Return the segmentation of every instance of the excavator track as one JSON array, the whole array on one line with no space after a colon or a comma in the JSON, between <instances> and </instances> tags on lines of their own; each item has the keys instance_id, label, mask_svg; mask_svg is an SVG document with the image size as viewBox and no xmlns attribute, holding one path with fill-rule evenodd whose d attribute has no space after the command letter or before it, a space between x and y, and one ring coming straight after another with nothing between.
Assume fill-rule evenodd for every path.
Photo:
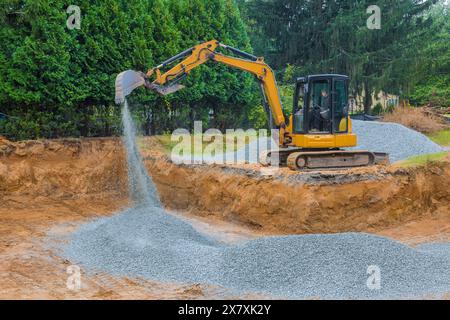
<instances>
[{"instance_id":1,"label":"excavator track","mask_svg":"<svg viewBox=\"0 0 450 320\"><path fill-rule=\"evenodd\" d=\"M329 150L325 151L308 151L301 149L290 149L272 152L270 151L266 152L260 156L260 163L263 165L271 165L274 160L281 166L287 166L293 170L329 169L340 169L378 165L385 165L389 164L389 159L388 154L368 151Z\"/></svg>"}]
</instances>

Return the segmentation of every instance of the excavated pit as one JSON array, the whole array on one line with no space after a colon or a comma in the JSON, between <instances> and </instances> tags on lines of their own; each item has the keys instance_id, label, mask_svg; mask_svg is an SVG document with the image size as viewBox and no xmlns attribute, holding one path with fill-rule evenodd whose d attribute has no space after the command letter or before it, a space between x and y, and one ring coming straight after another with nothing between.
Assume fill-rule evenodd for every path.
<instances>
[{"instance_id":1,"label":"excavated pit","mask_svg":"<svg viewBox=\"0 0 450 320\"><path fill-rule=\"evenodd\" d=\"M90 272L105 271L112 275L138 277L151 280L189 284L203 284L217 286L238 294L253 293L274 297L297 298L400 298L421 297L431 294L439 296L450 291L450 258L441 245L430 253L425 249L415 249L388 239L362 233L346 233L263 237L234 244L216 240L212 234L199 231L190 223L164 210L152 178L144 168L136 145L134 129L126 101L122 110L124 129L124 140L127 152L130 193L133 197L134 206L111 217L96 220L84 225L67 238L67 244L58 249L62 256L84 267ZM367 273L371 273L370 268L376 268L383 276L383 285L374 290L367 282Z\"/></svg>"},{"instance_id":2,"label":"excavated pit","mask_svg":"<svg viewBox=\"0 0 450 320\"><path fill-rule=\"evenodd\" d=\"M256 167L180 166L172 164L161 153L155 139L148 139L148 144L154 145L153 152L144 152L145 164L155 183L162 201L166 209L181 212L190 217L195 216L215 224L223 221L244 227L258 235L274 235L316 233L329 233L359 231L389 235L406 242L414 235L403 232L403 226L417 224L421 228L411 229L418 235L422 233L422 242L436 240L435 226L439 224L441 240L446 242L450 233L449 195L450 167L448 162L429 165L423 168L371 168L343 171L297 173L283 170L271 176L263 175ZM1 237L6 246L2 248L6 252L17 252L17 259L27 256L20 251L29 237L42 237L54 225L70 221L79 222L94 217L108 215L130 205L129 201L126 158L120 139L72 139L58 141L0 142L0 194L3 200L0 210L2 219ZM29 281L23 284L23 274L34 274L37 270L24 261L25 269L9 264L7 257L0 265L0 269L6 269L10 275L2 282L11 287L9 292L16 290L11 274L21 270L16 283L31 292ZM39 290L57 274L65 272L58 269L58 272L49 271L40 279L32 279L37 282L46 280ZM36 243L25 249L35 253ZM48 262L41 262L35 265L41 270ZM12 253L6 253L5 257L16 256ZM424 228L429 221L433 227ZM102 205L101 209L94 209L98 204ZM36 254L45 255L48 251L44 251Z\"/></svg>"}]
</instances>

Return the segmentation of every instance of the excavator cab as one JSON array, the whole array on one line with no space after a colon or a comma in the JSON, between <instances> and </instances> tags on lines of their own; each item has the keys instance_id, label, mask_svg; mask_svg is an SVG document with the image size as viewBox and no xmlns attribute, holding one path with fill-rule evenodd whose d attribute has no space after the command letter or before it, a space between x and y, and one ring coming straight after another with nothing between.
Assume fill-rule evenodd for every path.
<instances>
[{"instance_id":1,"label":"excavator cab","mask_svg":"<svg viewBox=\"0 0 450 320\"><path fill-rule=\"evenodd\" d=\"M293 110L293 134L345 134L349 132L348 107L348 86L349 78L343 75L327 74L321 75L314 75L298 78L296 82Z\"/></svg>"}]
</instances>

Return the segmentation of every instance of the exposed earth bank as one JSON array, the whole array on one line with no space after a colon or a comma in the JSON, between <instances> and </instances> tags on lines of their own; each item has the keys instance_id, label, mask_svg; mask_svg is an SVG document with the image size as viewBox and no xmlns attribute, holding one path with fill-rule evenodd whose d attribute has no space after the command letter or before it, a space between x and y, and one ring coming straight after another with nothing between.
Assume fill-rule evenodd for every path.
<instances>
[{"instance_id":1,"label":"exposed earth bank","mask_svg":"<svg viewBox=\"0 0 450 320\"><path fill-rule=\"evenodd\" d=\"M181 166L172 164L166 157L157 152L146 152L145 162L158 188L161 198L168 209L188 212L193 215L233 222L246 226L257 232L274 234L332 233L354 231L376 233L389 236L389 229L412 227L410 223L419 221L425 227L428 222L437 220L444 223L437 229L425 231L430 239L447 239L450 223L450 161L430 164L424 167L409 168L391 167L377 167L338 171L312 172L296 172L283 168L268 175L256 166L227 167L223 166ZM420 242L421 230L413 230L419 235L412 240L410 234L404 238L399 233L392 234L395 238L409 243ZM151 150L157 150L152 141L148 141Z\"/></svg>"}]
</instances>

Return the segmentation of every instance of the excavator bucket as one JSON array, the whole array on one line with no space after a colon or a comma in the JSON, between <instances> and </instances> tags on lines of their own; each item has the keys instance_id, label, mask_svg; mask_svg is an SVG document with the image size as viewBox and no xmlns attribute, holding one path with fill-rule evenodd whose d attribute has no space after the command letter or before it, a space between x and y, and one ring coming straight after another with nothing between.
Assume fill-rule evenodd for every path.
<instances>
[{"instance_id":1,"label":"excavator bucket","mask_svg":"<svg viewBox=\"0 0 450 320\"><path fill-rule=\"evenodd\" d=\"M127 70L117 75L115 85L115 101L118 105L124 102L126 97L135 89L145 84L145 80L142 73L131 70Z\"/></svg>"},{"instance_id":2,"label":"excavator bucket","mask_svg":"<svg viewBox=\"0 0 450 320\"><path fill-rule=\"evenodd\" d=\"M152 90L161 95L165 96L173 93L179 90L184 88L184 86L179 84L174 84L163 86L154 83L146 84L145 77L143 73L131 70L128 70L121 73L116 77L115 88L115 101L118 105L124 102L126 97L135 89L145 85L148 89Z\"/></svg>"}]
</instances>

